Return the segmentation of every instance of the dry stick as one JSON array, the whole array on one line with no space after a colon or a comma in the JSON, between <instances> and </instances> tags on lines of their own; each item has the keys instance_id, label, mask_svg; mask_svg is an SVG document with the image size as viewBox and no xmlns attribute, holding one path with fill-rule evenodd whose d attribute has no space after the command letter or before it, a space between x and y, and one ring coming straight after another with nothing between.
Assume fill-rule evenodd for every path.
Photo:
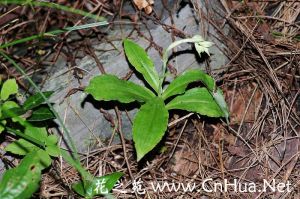
<instances>
[{"instance_id":1,"label":"dry stick","mask_svg":"<svg viewBox=\"0 0 300 199\"><path fill-rule=\"evenodd\" d=\"M231 23L232 23L236 25L241 31L243 34L249 38L251 43L259 53L260 56L263 60L269 70L270 71L266 71L266 74L273 80L276 85L277 88L283 95L282 91L282 87L281 89L279 81L274 71L270 65L268 61L262 51L259 47L255 41L255 39L253 35L253 31L254 31L258 24L257 22L255 28L253 28L251 33L248 33L245 28L244 28L240 22L231 20L230 19ZM272 74L269 74L270 73Z\"/></svg>"},{"instance_id":2,"label":"dry stick","mask_svg":"<svg viewBox=\"0 0 300 199\"><path fill-rule=\"evenodd\" d=\"M238 137L240 135L241 129L243 125L246 115L247 114L253 98L255 93L256 93L256 91L258 87L257 84L253 92L252 93L252 94L249 100L245 110L240 124L239 123L239 127L237 133ZM236 144L237 138L236 136L235 142Z\"/></svg>"},{"instance_id":3,"label":"dry stick","mask_svg":"<svg viewBox=\"0 0 300 199\"><path fill-rule=\"evenodd\" d=\"M127 154L126 143L123 135L122 126L122 121L120 112L117 106L114 107L118 122L117 130L118 130L121 140L124 156L124 157L128 170L131 180L134 181L134 178L131 169L128 159ZM106 74L105 70L102 64L96 55L93 51L93 50L88 47L88 50L91 52L92 56L95 60L99 69L102 74ZM138 197L138 196L136 192L135 193L137 199Z\"/></svg>"},{"instance_id":4,"label":"dry stick","mask_svg":"<svg viewBox=\"0 0 300 199\"><path fill-rule=\"evenodd\" d=\"M188 121L188 120L189 119L185 120L184 124L177 139L176 138L176 142L170 155L166 163L166 165L169 164L170 161L172 157L173 156L176 149L179 141L182 135Z\"/></svg>"},{"instance_id":5,"label":"dry stick","mask_svg":"<svg viewBox=\"0 0 300 199\"><path fill-rule=\"evenodd\" d=\"M275 179L275 178L286 165L295 158L297 160L299 158L300 154L300 152L299 152L295 154L282 165L269 179ZM258 193L260 194L254 199L259 199L263 192ZM271 183L269 182L268 182L269 184Z\"/></svg>"},{"instance_id":6,"label":"dry stick","mask_svg":"<svg viewBox=\"0 0 300 199\"><path fill-rule=\"evenodd\" d=\"M234 131L234 135L236 135L246 146L250 149L252 153L256 155L256 153L246 140L241 136L238 134L237 133L232 127L228 126L228 129L232 131L233 133ZM225 126L225 123L224 124Z\"/></svg>"},{"instance_id":7,"label":"dry stick","mask_svg":"<svg viewBox=\"0 0 300 199\"><path fill-rule=\"evenodd\" d=\"M245 42L243 42L243 43L239 50L233 57L226 65L225 68L227 68L232 62L236 60L243 50L250 39L252 34L253 34L257 27L258 23L256 23L256 24L249 35L248 36L246 35L247 37ZM238 27L237 24L236 26Z\"/></svg>"},{"instance_id":8,"label":"dry stick","mask_svg":"<svg viewBox=\"0 0 300 199\"><path fill-rule=\"evenodd\" d=\"M98 68L102 74L105 74L106 73L104 68L102 64L96 55L93 49L91 49L91 43L89 39L87 39L87 49L90 54L94 59Z\"/></svg>"},{"instance_id":9,"label":"dry stick","mask_svg":"<svg viewBox=\"0 0 300 199\"><path fill-rule=\"evenodd\" d=\"M124 156L125 161L127 166L130 177L133 183L134 179L135 180L132 173L128 159L127 154L126 143L123 135L122 126L122 120L120 112L117 106L115 106L115 110L118 122L118 126L117 129L119 133L121 140ZM136 197L137 199L138 197L138 196L136 192L134 192Z\"/></svg>"},{"instance_id":10,"label":"dry stick","mask_svg":"<svg viewBox=\"0 0 300 199\"><path fill-rule=\"evenodd\" d=\"M205 144L207 147L208 149L209 147L209 152L211 155L216 164L218 163L218 162L213 153L210 149L209 144L207 140L204 136L202 131L201 130L198 126L196 121L193 121L193 123L197 131L197 132L203 140ZM197 116L200 118L198 115Z\"/></svg>"},{"instance_id":11,"label":"dry stick","mask_svg":"<svg viewBox=\"0 0 300 199\"><path fill-rule=\"evenodd\" d=\"M295 23L290 22L280 18L270 16L258 15L256 16L248 16L236 17L232 17L236 19L241 19L256 18L262 18L274 20L280 21L288 24L292 26L296 26L296 27L300 28L300 26Z\"/></svg>"},{"instance_id":12,"label":"dry stick","mask_svg":"<svg viewBox=\"0 0 300 199\"><path fill-rule=\"evenodd\" d=\"M68 105L76 116L77 116L82 123L88 130L93 137L99 142L97 143L101 145L99 146L103 146L103 144L99 137L97 136L96 136L92 128L89 127L83 119L83 117L82 119L79 112L74 106L70 105L72 104L68 102Z\"/></svg>"},{"instance_id":13,"label":"dry stick","mask_svg":"<svg viewBox=\"0 0 300 199\"><path fill-rule=\"evenodd\" d=\"M86 41L87 45L86 43L87 50L94 59L99 70L102 74L106 74L106 72L103 65L97 56L94 51L90 46L91 46L91 43L89 39L87 40ZM114 138L116 131L116 130L114 127L114 129L109 142L109 146L110 146ZM101 108L100 107L100 112L103 114L107 114L109 118L113 118L108 112ZM114 126L115 126L114 121L109 120L109 121L113 127ZM107 150L104 155L104 159L108 154L109 153ZM104 162L104 167L106 166L106 162Z\"/></svg>"},{"instance_id":14,"label":"dry stick","mask_svg":"<svg viewBox=\"0 0 300 199\"><path fill-rule=\"evenodd\" d=\"M195 113L190 113L186 115L173 121L168 124L169 129L171 127L172 127L183 120L189 117Z\"/></svg>"},{"instance_id":15,"label":"dry stick","mask_svg":"<svg viewBox=\"0 0 300 199\"><path fill-rule=\"evenodd\" d=\"M260 129L264 129L262 127L264 124L264 122L268 114L269 110L268 111L266 106L265 108L262 112L262 114L258 117L260 118L255 119L255 121L251 128L245 137L249 140L251 140L255 134L255 131L251 136L252 131L254 131L260 127ZM260 105L258 108L260 108L261 106L261 102ZM261 101L262 103L263 95L262 97ZM258 110L260 109L256 109Z\"/></svg>"}]
</instances>

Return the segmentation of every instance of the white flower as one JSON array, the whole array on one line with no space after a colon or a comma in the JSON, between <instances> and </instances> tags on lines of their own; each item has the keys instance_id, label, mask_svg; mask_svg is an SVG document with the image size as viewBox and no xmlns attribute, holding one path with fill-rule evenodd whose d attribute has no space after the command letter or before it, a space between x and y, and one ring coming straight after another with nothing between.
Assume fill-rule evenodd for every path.
<instances>
[{"instance_id":1,"label":"white flower","mask_svg":"<svg viewBox=\"0 0 300 199\"><path fill-rule=\"evenodd\" d=\"M209 51L209 47L211 47L214 43L207 41L205 41L200 35L196 35L192 38L195 39L194 44L197 51L200 57L202 55L200 54L204 52L207 53L209 55L210 55Z\"/></svg>"}]
</instances>

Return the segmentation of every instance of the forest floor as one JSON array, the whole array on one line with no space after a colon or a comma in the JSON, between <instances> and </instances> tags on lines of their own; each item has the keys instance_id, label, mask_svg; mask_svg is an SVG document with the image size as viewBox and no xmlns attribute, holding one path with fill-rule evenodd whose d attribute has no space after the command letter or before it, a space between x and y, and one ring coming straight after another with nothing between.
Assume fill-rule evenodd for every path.
<instances>
[{"instance_id":1,"label":"forest floor","mask_svg":"<svg viewBox=\"0 0 300 199\"><path fill-rule=\"evenodd\" d=\"M300 1L220 1L225 15L221 20L213 20L209 12L203 12L203 8L199 7L196 1L190 0L168 6L162 7L168 13L175 13L183 2L192 7L199 17L217 30L219 40L227 47L224 51L229 60L220 71L206 71L217 73L217 84L223 90L230 112L230 120L229 124L221 120L211 120L200 117L196 114L177 114L171 117L168 130L161 153L148 160L138 164L135 159L135 154L132 140L117 144L108 143L81 155L82 164L92 173L96 175L119 171L125 174L118 188L112 192L118 198L231 198L276 198L281 199L285 198L296 199L300 198L300 33ZM54 26L58 28L79 24L86 20L77 15L53 9L12 6L0 7L0 40L2 44L14 40L50 30ZM38 40L31 41L22 46L8 47L3 50L21 64L29 75L45 72L44 65L49 65L41 58L47 53L58 55L63 47L70 48L70 52L83 47L88 54L94 49L86 47L86 39L93 38L105 41L106 35L101 29L93 28L78 31L81 38L76 43L68 44L67 33L56 37L55 43L49 43ZM106 17L110 23L107 29L113 29L113 23L121 23L123 18L129 20L134 24L152 19L154 24L168 28L172 38L185 38L184 30L177 31L173 24L162 24L158 15L159 11L150 4L144 9L139 10L138 3L144 2L138 0L136 5L132 4L135 12L123 11L123 1L92 0L74 1L56 0L61 4L84 10ZM291 183L290 190L286 189L282 192L269 190L244 193L231 188L227 191L206 192L198 191L186 192L182 189L175 191L162 190L159 194L153 190L153 184L164 182L171 183L195 184L199 190L204 180L211 178L207 188L213 188L214 183L228 181L233 183L235 179L241 184L253 182L262 190L265 183L276 179L276 183ZM53 167L43 174L42 185L36 198L62 198L73 197L73 193L69 186L80 178L75 169L60 159L54 161ZM1 60L0 74L2 79L14 76L25 92L29 90L28 84L24 79L9 63ZM145 193L139 194L132 192L133 179L141 180L141 185ZM228 34L222 31L224 26L228 26L230 30ZM74 57L68 60L69 64L73 62Z\"/></svg>"}]
</instances>

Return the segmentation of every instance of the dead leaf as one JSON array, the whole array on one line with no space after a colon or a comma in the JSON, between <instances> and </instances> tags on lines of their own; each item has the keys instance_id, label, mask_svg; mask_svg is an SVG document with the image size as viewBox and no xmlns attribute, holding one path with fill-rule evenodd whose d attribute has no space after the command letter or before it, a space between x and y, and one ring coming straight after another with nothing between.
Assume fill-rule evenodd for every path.
<instances>
[{"instance_id":1,"label":"dead leaf","mask_svg":"<svg viewBox=\"0 0 300 199\"><path fill-rule=\"evenodd\" d=\"M177 174L189 176L190 175L194 175L197 170L198 170L199 166L197 163L198 161L197 157L196 157L192 151L187 151L186 149L182 149L182 150L175 152L174 157L174 161L172 167L173 167L173 171L177 173Z\"/></svg>"},{"instance_id":2,"label":"dead leaf","mask_svg":"<svg viewBox=\"0 0 300 199\"><path fill-rule=\"evenodd\" d=\"M230 154L233 155L240 157L245 157L247 155L245 149L243 147L239 146L228 146L227 149Z\"/></svg>"},{"instance_id":3,"label":"dead leaf","mask_svg":"<svg viewBox=\"0 0 300 199\"><path fill-rule=\"evenodd\" d=\"M134 4L136 5L139 10L143 10L143 8L146 14L151 14L153 10L152 5L154 4L154 0L133 0Z\"/></svg>"},{"instance_id":4,"label":"dead leaf","mask_svg":"<svg viewBox=\"0 0 300 199\"><path fill-rule=\"evenodd\" d=\"M257 108L260 104L261 99L263 96L262 92L258 89L256 91L249 105L248 110L247 107L255 86L254 84L249 84L240 88L235 90L227 90L225 93L224 91L226 100L227 101L229 105L232 99L233 100L232 107L230 107L230 111L231 115L230 121L234 124L236 123L240 123L245 115L244 121L247 122L254 122L257 109ZM244 112L247 111L246 113Z\"/></svg>"}]
</instances>

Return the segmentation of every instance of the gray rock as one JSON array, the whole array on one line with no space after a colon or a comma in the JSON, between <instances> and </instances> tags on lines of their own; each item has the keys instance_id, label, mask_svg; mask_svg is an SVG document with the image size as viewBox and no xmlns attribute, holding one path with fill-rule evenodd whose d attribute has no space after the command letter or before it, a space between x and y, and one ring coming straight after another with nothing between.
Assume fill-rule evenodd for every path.
<instances>
[{"instance_id":1,"label":"gray rock","mask_svg":"<svg viewBox=\"0 0 300 199\"><path fill-rule=\"evenodd\" d=\"M108 105L103 102L97 102L96 107L88 100L86 100L86 96L83 92L78 92L68 97L65 97L70 89L88 85L89 80L96 75L101 74L94 60L90 55L83 58L76 60L78 68L86 71L80 85L77 79L72 75L72 71L65 67L65 62L61 59L55 66L58 70L52 74L52 78L48 79L45 84L43 89L56 91L50 100L55 103L55 109L64 120L79 151L84 151L91 144L100 143L111 136L113 129L110 124L99 111L99 107ZM202 27L201 24L204 24L209 33L206 39L217 44L210 49L211 55L209 62L211 69L220 69L228 60L221 50L226 47L216 38L217 34L214 28L205 22L197 22L195 14L190 6L186 5L178 14L173 15L175 23L177 29L184 31L188 35L192 35L201 34ZM113 41L114 46L119 50L112 50L112 45L108 43L94 43L92 48L96 49L96 55L102 63L107 73L116 75L119 77L124 77L130 69L123 52L122 42L120 41ZM169 62L176 68L178 74L189 68L205 68L204 61L200 62L196 60L195 52L191 51L191 45L183 45L176 48L176 51L190 50L175 57ZM166 32L160 25L153 25L149 20L150 31L154 41L160 46L166 49L172 42L170 33ZM129 119L126 115L125 111L122 111L123 121L123 128L126 138L131 139L131 126L130 119L133 119L136 109L129 109ZM121 30L116 27L113 31L108 32L109 38L125 38L132 30L130 26L125 26L126 28ZM162 61L158 53L154 48L149 48L148 53L156 65L157 71L161 70ZM136 42L145 48L149 46L149 42L143 38L139 38L138 34L135 31L131 36ZM129 80L140 84L144 83L134 75ZM219 5L214 1L209 1L213 6L214 9L220 10ZM165 17L164 24L170 24L170 18ZM149 33L142 27L143 34L149 37ZM107 110L114 115L114 110ZM198 1L199 5L203 5L202 1ZM110 50L104 53L104 49ZM156 8L160 6L156 5Z\"/></svg>"}]
</instances>

